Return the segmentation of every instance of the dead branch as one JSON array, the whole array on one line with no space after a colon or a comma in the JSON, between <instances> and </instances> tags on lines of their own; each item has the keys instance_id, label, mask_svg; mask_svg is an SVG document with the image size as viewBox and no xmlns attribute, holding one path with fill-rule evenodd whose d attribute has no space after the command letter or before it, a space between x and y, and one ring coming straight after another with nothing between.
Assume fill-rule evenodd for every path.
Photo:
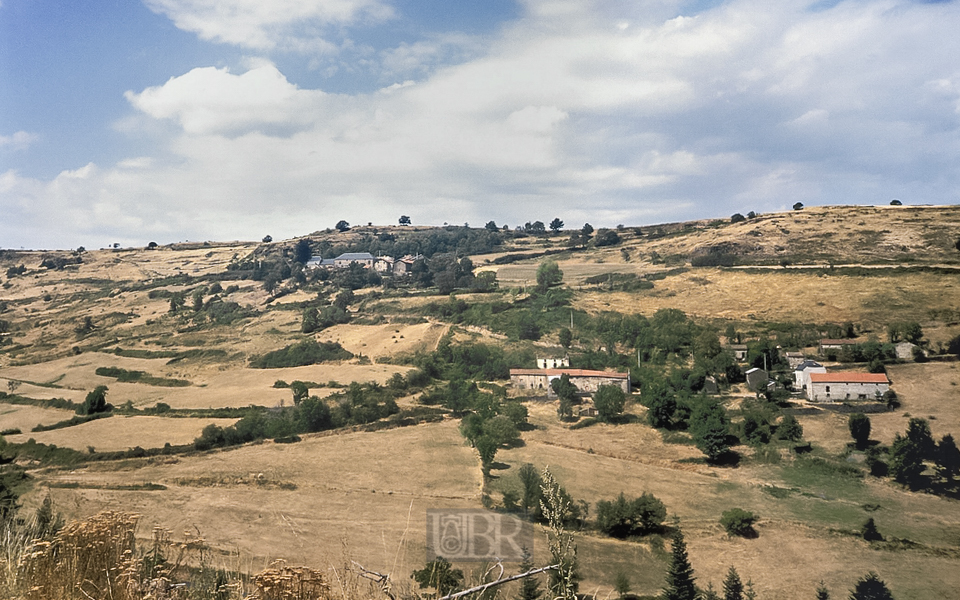
<instances>
[{"instance_id":1,"label":"dead branch","mask_svg":"<svg viewBox=\"0 0 960 600\"><path fill-rule=\"evenodd\" d=\"M396 600L396 596L392 593L389 579L389 575L376 572L367 569L355 561L350 562L359 569L359 576L375 582L379 585L381 591L385 594L392 600Z\"/></svg>"},{"instance_id":2,"label":"dead branch","mask_svg":"<svg viewBox=\"0 0 960 600\"><path fill-rule=\"evenodd\" d=\"M474 593L483 592L490 588L531 576L547 571L555 570L559 569L560 565L551 565L549 566L537 568L520 574L501 579L478 586L452 594L440 598L437 600L454 600Z\"/></svg>"}]
</instances>

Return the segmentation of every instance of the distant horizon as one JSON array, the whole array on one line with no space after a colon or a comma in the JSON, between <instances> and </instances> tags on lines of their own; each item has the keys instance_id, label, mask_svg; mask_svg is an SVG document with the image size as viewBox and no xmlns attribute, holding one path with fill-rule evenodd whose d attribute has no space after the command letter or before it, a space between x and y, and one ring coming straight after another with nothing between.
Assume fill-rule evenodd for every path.
<instances>
[{"instance_id":1,"label":"distant horizon","mask_svg":"<svg viewBox=\"0 0 960 600\"><path fill-rule=\"evenodd\" d=\"M322 229L315 229L310 232L282 238L266 233L258 239L238 239L214 238L202 240L159 241L153 238L141 244L121 244L117 249L110 244L103 246L93 246L84 243L74 247L53 247L13 248L0 245L0 251L33 252L73 252L82 247L85 251L146 249L152 241L159 247L166 247L178 245L218 245L280 243L300 239L316 234L327 234L336 228L332 225ZM813 206L805 206L801 209L884 208L899 209L922 208L946 209L959 207L954 204L943 204L893 205L885 204L864 205L844 204ZM724 217L702 217L679 221L670 221L635 224L598 225L587 222L596 229L616 229L622 225L624 229L633 229L705 221L729 220L736 212ZM407 225L396 223L350 223L350 230L366 228L395 228L399 230L424 228L464 227L464 224L451 223L437 224L429 224L413 222ZM781 211L756 212L756 217L777 214L788 214L800 211L790 209ZM484 229L486 222L493 220L501 230L504 224L489 218L484 224L467 224L472 229ZM565 223L561 233L577 231L582 228L583 224L576 226ZM524 224L518 224L509 226L509 231L515 231ZM273 238L270 243L261 241L268 235ZM529 222L540 220L547 226L549 221L541 219L535 219ZM557 237L548 230L545 235ZM750 211L743 211L743 215Z\"/></svg>"}]
</instances>

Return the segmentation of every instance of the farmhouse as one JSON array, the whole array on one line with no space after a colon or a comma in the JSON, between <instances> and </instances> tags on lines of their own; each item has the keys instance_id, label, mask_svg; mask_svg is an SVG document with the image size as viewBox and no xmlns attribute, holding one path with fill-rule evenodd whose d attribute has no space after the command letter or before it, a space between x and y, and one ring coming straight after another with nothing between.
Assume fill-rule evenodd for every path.
<instances>
[{"instance_id":1,"label":"farmhouse","mask_svg":"<svg viewBox=\"0 0 960 600\"><path fill-rule=\"evenodd\" d=\"M795 379L795 385L798 390L802 390L807 389L809 382L809 377L811 373L827 373L826 368L816 361L810 360L806 360L795 367L794 373Z\"/></svg>"},{"instance_id":2,"label":"farmhouse","mask_svg":"<svg viewBox=\"0 0 960 600\"><path fill-rule=\"evenodd\" d=\"M731 353L738 362L742 362L745 361L748 353L748 347L744 344L731 344L724 347L725 350Z\"/></svg>"},{"instance_id":3,"label":"farmhouse","mask_svg":"<svg viewBox=\"0 0 960 600\"><path fill-rule=\"evenodd\" d=\"M395 258L388 256L379 256L375 258L373 265L375 270L379 273L393 273Z\"/></svg>"},{"instance_id":4,"label":"farmhouse","mask_svg":"<svg viewBox=\"0 0 960 600\"><path fill-rule=\"evenodd\" d=\"M407 275L411 274L413 265L421 256L406 255L395 261L393 267L393 271L395 275Z\"/></svg>"},{"instance_id":5,"label":"farmhouse","mask_svg":"<svg viewBox=\"0 0 960 600\"><path fill-rule=\"evenodd\" d=\"M813 402L828 402L852 400L874 400L890 389L890 382L885 373L840 372L834 373L814 373L809 374L809 381L807 389L808 399Z\"/></svg>"},{"instance_id":6,"label":"farmhouse","mask_svg":"<svg viewBox=\"0 0 960 600\"><path fill-rule=\"evenodd\" d=\"M795 369L802 363L805 361L805 357L802 352L791 352L789 351L784 353L784 357L787 362L789 367Z\"/></svg>"},{"instance_id":7,"label":"farmhouse","mask_svg":"<svg viewBox=\"0 0 960 600\"><path fill-rule=\"evenodd\" d=\"M747 387L751 391L765 390L769 379L769 374L765 370L757 368L750 368L745 374Z\"/></svg>"},{"instance_id":8,"label":"farmhouse","mask_svg":"<svg viewBox=\"0 0 960 600\"><path fill-rule=\"evenodd\" d=\"M376 259L372 254L364 252L360 253L344 253L334 259L334 266L338 268L346 268L355 263L359 263L366 267L372 267Z\"/></svg>"},{"instance_id":9,"label":"farmhouse","mask_svg":"<svg viewBox=\"0 0 960 600\"><path fill-rule=\"evenodd\" d=\"M569 367L569 361L568 357L563 357L561 358L537 358L537 365L538 369L554 369L566 367Z\"/></svg>"},{"instance_id":10,"label":"farmhouse","mask_svg":"<svg viewBox=\"0 0 960 600\"><path fill-rule=\"evenodd\" d=\"M510 376L512 384L518 389L546 390L548 397L553 397L553 391L549 384L555 379L560 378L563 374L567 374L571 383L577 387L580 392L595 393L601 385L618 385L626 394L631 392L629 373L621 373L610 371L602 371L575 369L510 369Z\"/></svg>"}]
</instances>

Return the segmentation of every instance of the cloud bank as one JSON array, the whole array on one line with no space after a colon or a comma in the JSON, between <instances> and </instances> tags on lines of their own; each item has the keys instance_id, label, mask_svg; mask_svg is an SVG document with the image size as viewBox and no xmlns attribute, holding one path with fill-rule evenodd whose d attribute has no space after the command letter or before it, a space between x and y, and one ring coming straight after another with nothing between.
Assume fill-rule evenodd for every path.
<instances>
[{"instance_id":1,"label":"cloud bank","mask_svg":"<svg viewBox=\"0 0 960 600\"><path fill-rule=\"evenodd\" d=\"M155 155L64 172L51 181L29 180L9 171L0 178L0 193L37 244L73 246L95 233L107 243L290 236L326 227L338 221L392 223L403 213L418 223L516 223L559 216L570 226L632 224L783 209L795 203L886 203L895 196L909 203L956 203L960 189L960 40L960 13L954 3L919 3L896 0L848 0L828 7L797 1L729 0L702 12L684 14L680 3L529 1L522 17L501 29L479 55L456 64L435 65L436 53L409 45L381 54L383 72L416 72L419 62L432 64L419 79L398 82L370 93L338 94L299 87L263 55L242 72L205 66L125 96L139 119L167 125ZM389 18L390 7L376 2L284 2L290 10L282 19L247 1L153 0L149 3L187 31L250 48L271 48L306 21L327 23ZM51 214L63 215L68 236L53 239L43 221ZM0 224L0 235L25 238Z\"/></svg>"}]
</instances>

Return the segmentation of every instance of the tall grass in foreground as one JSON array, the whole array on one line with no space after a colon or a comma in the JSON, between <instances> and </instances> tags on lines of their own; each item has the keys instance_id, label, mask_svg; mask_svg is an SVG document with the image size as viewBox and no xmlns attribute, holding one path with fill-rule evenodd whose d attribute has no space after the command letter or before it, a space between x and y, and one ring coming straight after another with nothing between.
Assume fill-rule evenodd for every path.
<instances>
[{"instance_id":1,"label":"tall grass in foreground","mask_svg":"<svg viewBox=\"0 0 960 600\"><path fill-rule=\"evenodd\" d=\"M332 579L322 572L306 567L291 567L279 560L251 578L238 568L229 570L208 564L212 555L202 538L172 541L167 530L154 528L152 545L138 550L135 536L140 515L106 510L83 521L75 521L55 531L36 517L27 522L10 519L0 523L0 599L19 600L353 600L384 597L384 587L357 575L352 568L332 569Z\"/></svg>"}]
</instances>

